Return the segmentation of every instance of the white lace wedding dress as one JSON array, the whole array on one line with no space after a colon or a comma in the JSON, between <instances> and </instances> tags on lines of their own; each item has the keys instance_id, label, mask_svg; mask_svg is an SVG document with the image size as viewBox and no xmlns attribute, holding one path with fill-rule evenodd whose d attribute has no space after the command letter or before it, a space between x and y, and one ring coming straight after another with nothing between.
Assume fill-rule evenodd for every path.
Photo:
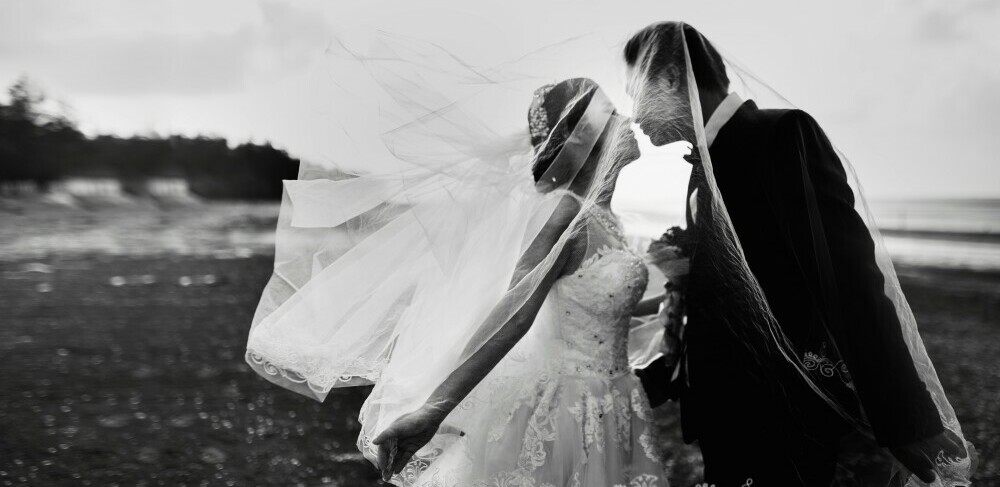
<instances>
[{"instance_id":1,"label":"white lace wedding dress","mask_svg":"<svg viewBox=\"0 0 1000 487\"><path fill-rule=\"evenodd\" d=\"M584 487L667 487L648 400L628 364L627 345L631 313L645 290L648 274L642 258L627 248L617 222L608 212L596 209L588 212L586 235L590 254L576 272L556 280L531 330L448 418L466 434L426 446L391 482L401 486ZM358 439L363 451L375 454L369 438Z\"/></svg>"}]
</instances>

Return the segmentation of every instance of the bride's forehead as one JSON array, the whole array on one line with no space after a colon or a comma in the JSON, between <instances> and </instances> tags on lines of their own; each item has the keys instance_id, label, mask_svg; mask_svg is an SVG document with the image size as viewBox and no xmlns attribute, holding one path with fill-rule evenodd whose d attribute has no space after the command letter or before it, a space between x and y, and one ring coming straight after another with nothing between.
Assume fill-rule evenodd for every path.
<instances>
[{"instance_id":1,"label":"bride's forehead","mask_svg":"<svg viewBox=\"0 0 1000 487\"><path fill-rule=\"evenodd\" d=\"M633 96L636 89L637 88L635 79L636 69L634 65L627 65L625 72L625 85L626 95Z\"/></svg>"}]
</instances>

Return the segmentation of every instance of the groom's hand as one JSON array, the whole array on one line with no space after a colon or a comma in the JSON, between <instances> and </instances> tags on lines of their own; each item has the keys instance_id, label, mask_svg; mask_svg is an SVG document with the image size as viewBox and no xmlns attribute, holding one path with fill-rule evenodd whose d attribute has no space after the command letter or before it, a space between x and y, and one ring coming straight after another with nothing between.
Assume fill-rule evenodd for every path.
<instances>
[{"instance_id":1,"label":"groom's hand","mask_svg":"<svg viewBox=\"0 0 1000 487\"><path fill-rule=\"evenodd\" d=\"M946 429L941 434L908 445L889 448L894 457L908 470L925 483L930 484L935 480L935 460L940 456L950 460L966 458L969 454L962 440L952 432Z\"/></svg>"},{"instance_id":2,"label":"groom's hand","mask_svg":"<svg viewBox=\"0 0 1000 487\"><path fill-rule=\"evenodd\" d=\"M683 295L678 289L668 289L663 302L663 308L661 312L661 317L664 327L664 352L665 362L668 368L673 368L676 364L680 357L684 324L684 317L685 309Z\"/></svg>"},{"instance_id":3,"label":"groom's hand","mask_svg":"<svg viewBox=\"0 0 1000 487\"><path fill-rule=\"evenodd\" d=\"M929 484L933 482L935 478L933 469L933 465L921 452L913 450L907 447L894 447L889 449L895 458L908 470L919 478L923 482Z\"/></svg>"}]
</instances>

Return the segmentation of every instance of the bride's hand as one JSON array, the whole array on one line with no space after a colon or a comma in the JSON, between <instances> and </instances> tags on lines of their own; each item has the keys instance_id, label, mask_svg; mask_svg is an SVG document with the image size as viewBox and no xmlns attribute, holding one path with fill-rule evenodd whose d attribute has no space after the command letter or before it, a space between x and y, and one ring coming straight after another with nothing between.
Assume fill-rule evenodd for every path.
<instances>
[{"instance_id":1,"label":"bride's hand","mask_svg":"<svg viewBox=\"0 0 1000 487\"><path fill-rule=\"evenodd\" d=\"M372 441L378 448L378 467L384 481L388 481L392 475L400 472L418 450L428 443L437 432L445 415L439 410L431 406L424 405L419 409L401 416Z\"/></svg>"}]
</instances>

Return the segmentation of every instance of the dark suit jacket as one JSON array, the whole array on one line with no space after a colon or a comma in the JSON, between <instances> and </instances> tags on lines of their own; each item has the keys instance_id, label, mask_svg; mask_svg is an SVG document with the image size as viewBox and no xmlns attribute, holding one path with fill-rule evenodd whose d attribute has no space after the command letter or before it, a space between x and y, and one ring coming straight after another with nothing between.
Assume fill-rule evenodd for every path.
<instances>
[{"instance_id":1,"label":"dark suit jacket","mask_svg":"<svg viewBox=\"0 0 1000 487\"><path fill-rule=\"evenodd\" d=\"M822 368L815 377L854 415L862 407L881 446L904 444L943 431L938 412L916 370L903 338L894 305L883 292L884 278L875 262L874 245L866 225L854 209L855 200L839 158L822 130L808 114L798 110L761 110L747 100L720 131L710 150L716 180L751 270L761 286L778 326L802 355L796 358L811 367ZM781 360L760 334L749 332L747 302L711 241L719 236L706 234L705 225L694 225L700 240L693 255L688 290L688 319L685 359L688 386L681 392L682 424L688 442L725 425L772 420L796 434L834 438L850 429L844 420L809 388L790 364ZM689 193L699 187L697 219L700 224L713 216L702 166L695 162ZM640 376L653 397L667 379L655 363ZM812 224L806 194L810 190L815 194Z\"/></svg>"}]
</instances>

